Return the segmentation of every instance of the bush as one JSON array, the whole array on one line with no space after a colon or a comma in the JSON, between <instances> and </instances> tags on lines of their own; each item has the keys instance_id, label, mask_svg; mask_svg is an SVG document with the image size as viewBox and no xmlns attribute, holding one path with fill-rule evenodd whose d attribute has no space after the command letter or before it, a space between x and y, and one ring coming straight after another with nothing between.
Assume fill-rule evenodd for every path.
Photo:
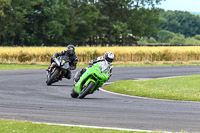
<instances>
[{"instance_id":1,"label":"bush","mask_svg":"<svg viewBox=\"0 0 200 133\"><path fill-rule=\"evenodd\" d=\"M137 43L140 45L148 45L150 43L157 43L157 42L152 36L151 38L145 37L141 37L139 41Z\"/></svg>"},{"instance_id":2,"label":"bush","mask_svg":"<svg viewBox=\"0 0 200 133\"><path fill-rule=\"evenodd\" d=\"M152 36L148 41L148 43L157 43L157 42Z\"/></svg>"},{"instance_id":3,"label":"bush","mask_svg":"<svg viewBox=\"0 0 200 133\"><path fill-rule=\"evenodd\" d=\"M169 31L163 30L159 32L158 32L157 36L158 38L158 42L163 43L169 43L170 41L175 35L174 33Z\"/></svg>"},{"instance_id":4,"label":"bush","mask_svg":"<svg viewBox=\"0 0 200 133\"><path fill-rule=\"evenodd\" d=\"M173 45L178 46L186 44L185 43L185 37L183 35L179 34L175 36L170 40L170 44Z\"/></svg>"},{"instance_id":5,"label":"bush","mask_svg":"<svg viewBox=\"0 0 200 133\"><path fill-rule=\"evenodd\" d=\"M185 41L185 45L200 45L200 40L198 40L194 38L186 38Z\"/></svg>"},{"instance_id":6,"label":"bush","mask_svg":"<svg viewBox=\"0 0 200 133\"><path fill-rule=\"evenodd\" d=\"M196 35L194 38L197 40L200 40L200 35Z\"/></svg>"},{"instance_id":7,"label":"bush","mask_svg":"<svg viewBox=\"0 0 200 133\"><path fill-rule=\"evenodd\" d=\"M170 43L145 43L147 44L143 44L142 46L171 46Z\"/></svg>"},{"instance_id":8,"label":"bush","mask_svg":"<svg viewBox=\"0 0 200 133\"><path fill-rule=\"evenodd\" d=\"M139 45L143 45L148 43L147 40L147 38L145 37L141 37L137 43Z\"/></svg>"}]
</instances>

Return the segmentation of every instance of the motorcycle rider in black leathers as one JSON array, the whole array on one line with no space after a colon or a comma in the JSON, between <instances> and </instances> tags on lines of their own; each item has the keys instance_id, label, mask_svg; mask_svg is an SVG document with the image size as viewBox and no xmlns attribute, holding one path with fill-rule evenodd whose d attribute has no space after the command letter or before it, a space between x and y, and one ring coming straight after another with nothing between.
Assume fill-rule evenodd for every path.
<instances>
[{"instance_id":1,"label":"motorcycle rider in black leathers","mask_svg":"<svg viewBox=\"0 0 200 133\"><path fill-rule=\"evenodd\" d=\"M61 81L63 76L68 79L71 79L71 71L70 70L75 70L76 69L76 65L78 61L78 59L75 53L75 48L74 46L70 44L70 45L67 46L67 50L65 51L63 51L59 53L54 54L53 58L51 58L51 64L47 70L49 72L51 72L54 67L55 67L56 63L54 62L54 58L56 58L60 56L64 56L64 55L69 57L69 58L70 63L69 61L70 68L71 69L67 71L68 72L63 75L60 75L62 76L58 78L60 79Z\"/></svg>"},{"instance_id":2,"label":"motorcycle rider in black leathers","mask_svg":"<svg viewBox=\"0 0 200 133\"><path fill-rule=\"evenodd\" d=\"M89 67L93 66L95 63L102 61L107 61L109 64L110 66L109 79L112 75L112 69L113 67L112 62L114 59L114 54L113 53L109 51L110 52L107 52L103 55L105 56L101 56L96 59L90 61L89 63ZM73 81L74 81L74 85L78 82L81 76L88 68L84 68L82 69L75 74Z\"/></svg>"}]
</instances>

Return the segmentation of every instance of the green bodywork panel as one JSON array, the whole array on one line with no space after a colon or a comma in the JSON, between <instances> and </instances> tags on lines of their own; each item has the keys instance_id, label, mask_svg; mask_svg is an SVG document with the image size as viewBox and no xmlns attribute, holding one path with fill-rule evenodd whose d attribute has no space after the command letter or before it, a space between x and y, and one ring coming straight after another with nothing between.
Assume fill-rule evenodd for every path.
<instances>
[{"instance_id":1,"label":"green bodywork panel","mask_svg":"<svg viewBox=\"0 0 200 133\"><path fill-rule=\"evenodd\" d=\"M108 79L108 72L104 73L100 70L99 65L99 63L96 63L96 64L86 70L86 72L81 76L79 81L78 81L74 87L74 91L79 94L80 94L82 89L85 85L85 88L91 81L95 83L95 86L91 89L91 93L92 93L97 89L103 85Z\"/></svg>"}]
</instances>

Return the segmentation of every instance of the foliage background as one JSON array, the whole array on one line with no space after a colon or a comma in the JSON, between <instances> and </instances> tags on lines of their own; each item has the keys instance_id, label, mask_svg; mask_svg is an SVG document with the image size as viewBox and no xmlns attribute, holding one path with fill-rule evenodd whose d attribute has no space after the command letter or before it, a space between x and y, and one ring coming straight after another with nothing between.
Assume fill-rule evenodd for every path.
<instances>
[{"instance_id":1,"label":"foliage background","mask_svg":"<svg viewBox=\"0 0 200 133\"><path fill-rule=\"evenodd\" d=\"M24 0L0 0L0 45L3 46L55 46L66 46L66 44L72 43L79 46L88 44L89 45L100 45L104 46L108 44L111 45L115 44L120 45L131 45L137 42L136 36L148 36L156 31L159 20L159 9L155 8L155 5L159 3L161 0L97 0Z\"/></svg>"},{"instance_id":2,"label":"foliage background","mask_svg":"<svg viewBox=\"0 0 200 133\"><path fill-rule=\"evenodd\" d=\"M129 45L139 46L144 45L153 46L160 45L158 46L196 45L200 45L200 41L198 36L200 36L200 16L192 14L188 12L178 11L165 11L155 7L163 0L86 0L33 0L35 1L27 0L0 0L0 46L65 46L71 43L77 46L86 46L84 45L94 46L98 45L105 46L109 45L110 46L115 45L122 46Z\"/></svg>"}]
</instances>

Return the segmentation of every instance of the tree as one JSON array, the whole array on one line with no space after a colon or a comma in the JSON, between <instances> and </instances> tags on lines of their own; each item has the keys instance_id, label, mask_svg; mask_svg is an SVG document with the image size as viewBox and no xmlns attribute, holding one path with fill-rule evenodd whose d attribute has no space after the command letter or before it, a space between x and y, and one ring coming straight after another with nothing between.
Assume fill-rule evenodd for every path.
<instances>
[{"instance_id":1,"label":"tree","mask_svg":"<svg viewBox=\"0 0 200 133\"><path fill-rule=\"evenodd\" d=\"M157 25L160 23L159 18L159 9L150 9L152 10L143 8L137 9L138 8L134 9L133 8L130 18L129 23L129 27L134 35L139 36L149 36L153 33L157 31Z\"/></svg>"},{"instance_id":2,"label":"tree","mask_svg":"<svg viewBox=\"0 0 200 133\"><path fill-rule=\"evenodd\" d=\"M26 39L26 32L23 26L26 22L26 20L25 16L27 12L26 7L30 6L29 5L28 2L26 5L27 0L23 1L8 1L10 2L8 6L4 9L5 19L2 19L1 24L2 24L1 33L1 40L3 45L5 44L10 45L19 44L23 44L24 40L25 37ZM18 6L19 5L21 6Z\"/></svg>"},{"instance_id":3,"label":"tree","mask_svg":"<svg viewBox=\"0 0 200 133\"><path fill-rule=\"evenodd\" d=\"M100 16L98 20L97 26L98 26L100 30L98 33L102 36L102 34L105 34L105 42L110 44L117 43L118 45L119 40L128 42L130 41L135 42L135 36L149 36L153 33L156 32L157 25L159 22L159 9L154 8L155 4L159 3L161 1L159 0L147 0L149 1L143 0L111 0L109 1L99 0L97 9L98 8L100 12ZM147 4L148 5L148 9L144 8Z\"/></svg>"},{"instance_id":4,"label":"tree","mask_svg":"<svg viewBox=\"0 0 200 133\"><path fill-rule=\"evenodd\" d=\"M10 5L10 0L0 0L0 17L5 17L5 12L4 12L6 8L8 8Z\"/></svg>"},{"instance_id":5,"label":"tree","mask_svg":"<svg viewBox=\"0 0 200 133\"><path fill-rule=\"evenodd\" d=\"M159 27L159 29L163 30L167 30L176 33L184 34L184 36L189 37L197 35L195 34L200 34L200 28L199 30L200 24L200 17L192 14L188 12L178 11L163 11L162 10L161 15L163 21L164 19L165 23L162 23Z\"/></svg>"},{"instance_id":6,"label":"tree","mask_svg":"<svg viewBox=\"0 0 200 133\"><path fill-rule=\"evenodd\" d=\"M79 45L87 45L85 44L94 45L110 45L114 44L125 45L135 43L137 36L149 36L156 31L156 27L159 22L159 11L161 10L155 8L155 4L159 3L162 0L33 0L35 1L27 0L0 0L0 41L1 45L25 45L29 46L36 45L65 45L71 43Z\"/></svg>"},{"instance_id":7,"label":"tree","mask_svg":"<svg viewBox=\"0 0 200 133\"><path fill-rule=\"evenodd\" d=\"M87 0L80 1L76 0L71 0L69 4L68 3L69 13L69 22L66 26L65 30L65 34L67 37L67 42L82 45L86 43L88 38L89 39L92 36L96 36L96 31L95 26L96 28L96 22L98 18L99 13L94 4L95 3L90 2Z\"/></svg>"},{"instance_id":8,"label":"tree","mask_svg":"<svg viewBox=\"0 0 200 133\"><path fill-rule=\"evenodd\" d=\"M63 45L66 43L65 40L66 36L64 35L64 31L66 26L69 22L68 9L66 5L70 3L66 0L44 0L36 6L34 10L38 11L37 18L34 19L36 23L35 22L35 30L38 32L35 34L40 40L40 44L54 45L57 44Z\"/></svg>"},{"instance_id":9,"label":"tree","mask_svg":"<svg viewBox=\"0 0 200 133\"><path fill-rule=\"evenodd\" d=\"M63 43L62 39L63 35L63 30L68 20L67 8L65 5L67 1L65 0L59 0L58 2L54 0L37 0L33 1L27 0L12 0L10 1L10 5L6 10L6 19L1 23L5 23L1 26L6 30L1 31L5 34L5 36L1 36L4 42L4 44L9 45L37 45L46 44L51 45L55 43Z\"/></svg>"},{"instance_id":10,"label":"tree","mask_svg":"<svg viewBox=\"0 0 200 133\"><path fill-rule=\"evenodd\" d=\"M10 1L8 0L0 0L0 44L3 44L2 38L6 36L5 29L6 21L6 17L7 17L5 13L6 9L10 6Z\"/></svg>"}]
</instances>

